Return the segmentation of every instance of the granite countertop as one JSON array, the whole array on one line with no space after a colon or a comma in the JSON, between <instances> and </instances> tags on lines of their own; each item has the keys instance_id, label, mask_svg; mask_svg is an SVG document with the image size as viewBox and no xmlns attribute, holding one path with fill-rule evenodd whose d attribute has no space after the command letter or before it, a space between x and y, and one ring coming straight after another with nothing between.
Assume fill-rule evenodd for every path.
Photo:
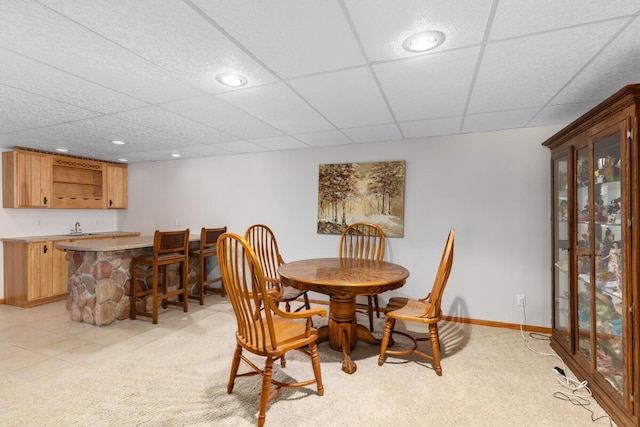
<instances>
[{"instance_id":1,"label":"granite countertop","mask_svg":"<svg viewBox=\"0 0 640 427\"><path fill-rule=\"evenodd\" d=\"M6 242L29 243L47 241L58 241L79 240L103 239L108 237L121 238L127 238L139 236L140 232L112 231L106 232L89 232L77 235L67 234L19 237L9 237L0 239L1 241Z\"/></svg>"},{"instance_id":2,"label":"granite countertop","mask_svg":"<svg viewBox=\"0 0 640 427\"><path fill-rule=\"evenodd\" d=\"M89 240L69 242L59 242L55 244L56 248L72 251L84 251L95 252L116 251L149 247L153 247L154 236L136 236L134 237L119 237L112 239ZM198 242L200 239L200 233L196 234L190 234L189 239L190 242Z\"/></svg>"}]
</instances>

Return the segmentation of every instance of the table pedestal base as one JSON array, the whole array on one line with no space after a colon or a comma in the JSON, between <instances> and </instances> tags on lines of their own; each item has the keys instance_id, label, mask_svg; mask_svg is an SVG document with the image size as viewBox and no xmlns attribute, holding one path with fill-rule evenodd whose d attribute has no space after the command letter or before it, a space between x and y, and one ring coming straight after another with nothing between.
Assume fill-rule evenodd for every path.
<instances>
[{"instance_id":1,"label":"table pedestal base","mask_svg":"<svg viewBox=\"0 0 640 427\"><path fill-rule=\"evenodd\" d=\"M317 342L323 342L329 340L330 347L335 350L342 351L343 357L342 370L350 375L358 369L356 363L351 359L350 352L356 345L358 340L371 344L379 345L382 341L374 337L367 328L357 323L356 316L356 312L355 295L338 295L334 296L330 296L329 316L328 325L319 328Z\"/></svg>"}]
</instances>

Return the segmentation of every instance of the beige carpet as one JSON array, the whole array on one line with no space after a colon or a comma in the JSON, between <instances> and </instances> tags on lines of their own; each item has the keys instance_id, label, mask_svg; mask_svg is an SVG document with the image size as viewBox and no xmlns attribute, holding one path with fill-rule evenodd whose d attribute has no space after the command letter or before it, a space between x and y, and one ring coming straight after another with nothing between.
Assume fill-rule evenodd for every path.
<instances>
[{"instance_id":1,"label":"beige carpet","mask_svg":"<svg viewBox=\"0 0 640 427\"><path fill-rule=\"evenodd\" d=\"M438 377L428 363L389 358L382 367L377 366L378 348L361 342L352 353L359 369L351 376L340 370L340 354L324 343L319 346L325 396L318 396L314 388L283 391L268 407L266 426L571 426L610 425L608 418L592 422L590 413L584 408L553 397L555 392L565 390L557 382L552 367L562 365L557 357L539 355L529 350L519 331L444 322L441 327L441 338L445 354L442 364L444 376ZM33 386L18 384L0 375L0 418L2 426L251 426L256 425L260 382L259 376L237 379L233 394L226 393L230 362L235 345L233 315L228 304L221 302L212 310L202 310L197 313L202 319L181 329L169 330L165 336L120 359L101 364L93 373L77 378L65 378L57 385ZM312 377L311 364L303 354L294 352L289 355L286 370L276 369L278 378L306 379ZM551 353L547 340L536 340L526 335L526 343L538 352ZM598 417L606 414L591 398L590 410ZM377 324L378 335L383 325L381 318ZM358 318L366 325L365 316Z\"/></svg>"}]
</instances>

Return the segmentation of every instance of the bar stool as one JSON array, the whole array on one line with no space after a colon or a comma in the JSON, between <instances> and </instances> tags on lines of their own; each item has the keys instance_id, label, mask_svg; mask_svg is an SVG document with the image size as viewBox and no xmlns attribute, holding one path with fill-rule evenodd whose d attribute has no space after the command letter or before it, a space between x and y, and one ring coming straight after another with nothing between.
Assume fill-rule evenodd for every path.
<instances>
[{"instance_id":1,"label":"bar stool","mask_svg":"<svg viewBox=\"0 0 640 427\"><path fill-rule=\"evenodd\" d=\"M217 277L209 279L207 277L207 259L210 257L215 257L217 261L217 241L218 237L227 231L227 226L218 228L202 228L199 248L190 251L190 256L198 257L200 265L199 294L197 295L190 293L188 298L199 299L199 305L204 305L204 297L206 292L216 293L220 293L223 298L225 296L225 292L221 277ZM219 281L221 285L218 289L209 287L209 285Z\"/></svg>"},{"instance_id":2,"label":"bar stool","mask_svg":"<svg viewBox=\"0 0 640 427\"><path fill-rule=\"evenodd\" d=\"M154 242L152 255L145 255L132 258L130 270L130 319L135 320L137 315L152 318L152 323L157 325L158 309L158 303L161 302L163 308L172 305L183 306L184 312L188 312L188 253L189 229L176 231L167 231L163 232L156 230L154 236ZM152 267L151 284L144 292L138 292L137 285L138 278L136 272L139 265ZM181 263L181 279L182 285L170 292L168 288L169 282L167 265ZM152 300L152 313L146 313L146 303L144 297L151 294ZM163 274L162 289L159 289L159 276L161 269ZM139 297L142 297L142 310L138 309L137 305ZM178 301L169 301L170 297L181 296ZM147 274L143 280L146 284Z\"/></svg>"}]
</instances>

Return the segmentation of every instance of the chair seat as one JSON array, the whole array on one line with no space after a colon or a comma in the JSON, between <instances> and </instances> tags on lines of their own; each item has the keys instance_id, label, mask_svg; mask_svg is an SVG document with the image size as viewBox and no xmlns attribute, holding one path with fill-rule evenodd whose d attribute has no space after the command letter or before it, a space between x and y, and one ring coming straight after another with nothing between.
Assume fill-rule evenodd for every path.
<instances>
[{"instance_id":1,"label":"chair seat","mask_svg":"<svg viewBox=\"0 0 640 427\"><path fill-rule=\"evenodd\" d=\"M430 304L428 300L424 301L400 297L392 297L388 303L385 310L385 314L389 317L401 320L405 320L420 321L426 323L437 322L440 317L432 318L426 317Z\"/></svg>"},{"instance_id":2,"label":"chair seat","mask_svg":"<svg viewBox=\"0 0 640 427\"><path fill-rule=\"evenodd\" d=\"M195 256L200 256L201 252L204 257L213 256L217 255L217 248L213 247L215 248L206 248L206 249L202 251L199 249L195 249L191 251L190 250L190 255Z\"/></svg>"},{"instance_id":3,"label":"chair seat","mask_svg":"<svg viewBox=\"0 0 640 427\"><path fill-rule=\"evenodd\" d=\"M280 295L275 299L277 300L288 301L294 300L303 295L306 291L302 290L299 290L291 286L282 286Z\"/></svg>"},{"instance_id":4,"label":"chair seat","mask_svg":"<svg viewBox=\"0 0 640 427\"><path fill-rule=\"evenodd\" d=\"M277 355L298 347L307 343L317 340L317 330L311 327L309 336L306 336L306 327L304 322L298 322L275 315L272 318L277 341L277 351L271 344L268 328L264 330L267 344L265 354ZM258 335L260 341L263 335L259 329Z\"/></svg>"},{"instance_id":5,"label":"chair seat","mask_svg":"<svg viewBox=\"0 0 640 427\"><path fill-rule=\"evenodd\" d=\"M160 262L162 263L175 261L177 262L182 260L185 258L185 254L176 253L169 253L165 254L159 254L157 258L159 263ZM136 262L141 263L152 264L154 259L152 255L136 257Z\"/></svg>"}]
</instances>

